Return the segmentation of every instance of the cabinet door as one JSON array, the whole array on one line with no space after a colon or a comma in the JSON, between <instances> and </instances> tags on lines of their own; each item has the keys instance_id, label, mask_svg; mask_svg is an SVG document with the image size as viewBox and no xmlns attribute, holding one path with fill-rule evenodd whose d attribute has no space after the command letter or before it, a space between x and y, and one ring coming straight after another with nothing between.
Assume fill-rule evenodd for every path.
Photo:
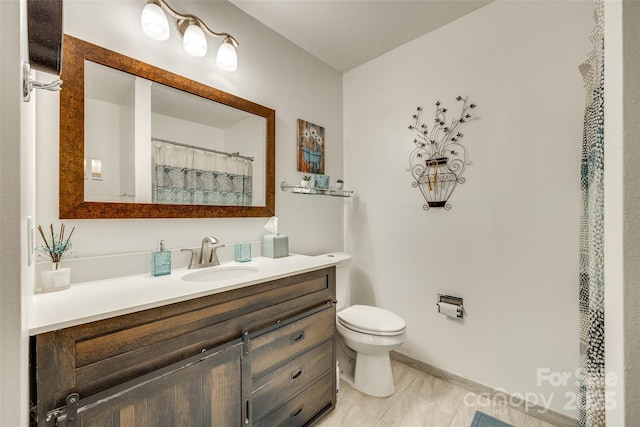
<instances>
[{"instance_id":1,"label":"cabinet door","mask_svg":"<svg viewBox=\"0 0 640 427\"><path fill-rule=\"evenodd\" d=\"M151 374L88 398L80 400L75 425L86 427L157 427L162 426L199 427L212 426L229 427L242 425L242 344L237 344L207 356L184 367L171 368L163 372L158 376ZM67 421L65 416L58 425L67 427Z\"/></svg>"}]
</instances>

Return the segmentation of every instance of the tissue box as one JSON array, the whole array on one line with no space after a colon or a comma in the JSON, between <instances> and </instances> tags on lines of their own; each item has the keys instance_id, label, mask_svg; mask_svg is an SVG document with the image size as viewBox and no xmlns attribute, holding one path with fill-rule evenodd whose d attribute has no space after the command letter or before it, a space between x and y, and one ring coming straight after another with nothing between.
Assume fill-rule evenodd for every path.
<instances>
[{"instance_id":1,"label":"tissue box","mask_svg":"<svg viewBox=\"0 0 640 427\"><path fill-rule=\"evenodd\" d=\"M269 234L262 237L262 257L276 258L285 257L289 255L288 241L288 236L280 234L277 235L273 234Z\"/></svg>"}]
</instances>

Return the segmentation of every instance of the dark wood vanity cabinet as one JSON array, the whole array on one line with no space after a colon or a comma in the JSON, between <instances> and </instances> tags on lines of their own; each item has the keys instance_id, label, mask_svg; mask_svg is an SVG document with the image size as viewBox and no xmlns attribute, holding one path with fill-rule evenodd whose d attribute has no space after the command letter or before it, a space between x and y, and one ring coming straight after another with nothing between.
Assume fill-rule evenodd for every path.
<instances>
[{"instance_id":1,"label":"dark wood vanity cabinet","mask_svg":"<svg viewBox=\"0 0 640 427\"><path fill-rule=\"evenodd\" d=\"M32 337L32 382L33 424L40 426L132 426L301 426L311 424L334 408L336 400L335 341L335 267L322 269L208 296L46 333Z\"/></svg>"}]
</instances>

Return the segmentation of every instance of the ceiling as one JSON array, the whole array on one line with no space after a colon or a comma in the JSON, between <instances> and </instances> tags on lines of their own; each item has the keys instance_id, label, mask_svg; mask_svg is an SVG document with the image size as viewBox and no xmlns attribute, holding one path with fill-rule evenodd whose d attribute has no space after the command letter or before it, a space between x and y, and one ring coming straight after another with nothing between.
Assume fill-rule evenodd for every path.
<instances>
[{"instance_id":1,"label":"ceiling","mask_svg":"<svg viewBox=\"0 0 640 427\"><path fill-rule=\"evenodd\" d=\"M338 71L343 73L422 35L432 31L476 9L488 4L492 0L276 0L230 0L234 5Z\"/></svg>"}]
</instances>

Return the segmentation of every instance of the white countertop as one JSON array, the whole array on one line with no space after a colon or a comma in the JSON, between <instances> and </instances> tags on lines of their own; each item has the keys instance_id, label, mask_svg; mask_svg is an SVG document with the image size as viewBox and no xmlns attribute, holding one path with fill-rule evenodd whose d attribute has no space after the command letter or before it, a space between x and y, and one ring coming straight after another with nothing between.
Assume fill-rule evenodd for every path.
<instances>
[{"instance_id":1,"label":"white countertop","mask_svg":"<svg viewBox=\"0 0 640 427\"><path fill-rule=\"evenodd\" d=\"M237 278L204 283L183 281L182 277L190 273L203 271L207 269L175 269L170 275L154 277L150 274L145 274L74 284L69 289L57 292L36 294L33 299L32 316L30 324L30 335L34 335L73 326L205 296L331 266L336 264L336 259L324 256L291 255L287 257L274 259L258 257L247 263L225 262L219 267L210 267L213 269L233 266L255 267L259 270Z\"/></svg>"}]
</instances>

